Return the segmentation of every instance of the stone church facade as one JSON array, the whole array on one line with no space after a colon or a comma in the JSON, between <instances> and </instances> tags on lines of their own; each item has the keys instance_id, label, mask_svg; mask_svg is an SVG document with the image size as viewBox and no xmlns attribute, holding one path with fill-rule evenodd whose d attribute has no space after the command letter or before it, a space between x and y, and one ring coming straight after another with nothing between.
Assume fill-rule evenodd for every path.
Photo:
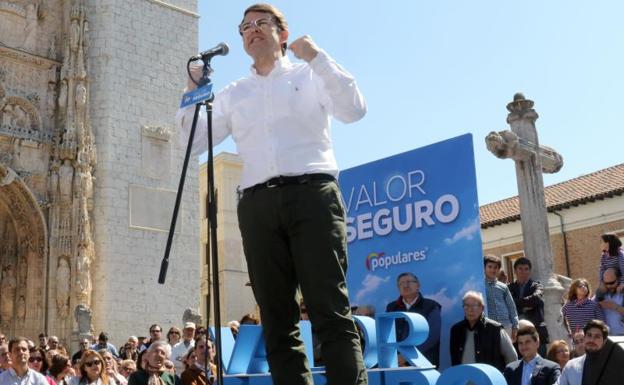
<instances>
[{"instance_id":1,"label":"stone church facade","mask_svg":"<svg viewBox=\"0 0 624 385\"><path fill-rule=\"evenodd\" d=\"M0 0L0 331L11 336L24 335L33 339L41 332L58 335L68 346L81 335L108 330L117 344L133 334L145 335L150 324L180 325L184 309L199 307L198 171L195 160L190 167L172 251L167 284L159 286L156 281L164 249L184 151L177 143L173 120L184 83L184 66L187 58L197 51L197 0L101 0Z\"/></svg>"}]
</instances>

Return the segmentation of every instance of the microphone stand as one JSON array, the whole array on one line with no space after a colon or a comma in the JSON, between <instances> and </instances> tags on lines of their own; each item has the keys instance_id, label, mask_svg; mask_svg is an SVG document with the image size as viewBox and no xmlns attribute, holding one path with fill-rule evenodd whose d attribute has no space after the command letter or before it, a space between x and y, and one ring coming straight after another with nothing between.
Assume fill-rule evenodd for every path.
<instances>
[{"instance_id":1,"label":"microphone stand","mask_svg":"<svg viewBox=\"0 0 624 385\"><path fill-rule=\"evenodd\" d=\"M222 385L223 379L221 329L220 294L218 268L217 227L217 209L215 196L213 142L212 127L212 103L215 95L211 93L210 97L206 100L196 104L180 179L164 256L161 265L158 282L164 284L168 268L170 252L187 171L200 110L202 105L206 106L207 118L208 155L207 166L207 189L208 193L207 212L207 217L210 227L210 235L211 257L208 261L208 271L212 270L212 281L215 333L215 343L217 358L216 362L217 370L217 384ZM211 57L201 58L203 62L202 76L197 84L198 88L211 85L210 75L213 71L210 65ZM211 376L210 369L209 354L206 348L205 355L205 372L206 380L210 381ZM206 309L208 315L210 305L208 300ZM209 330L209 319L206 319L207 331ZM187 71L190 64L194 59L193 57L187 64ZM206 277L210 283L210 276Z\"/></svg>"}]
</instances>

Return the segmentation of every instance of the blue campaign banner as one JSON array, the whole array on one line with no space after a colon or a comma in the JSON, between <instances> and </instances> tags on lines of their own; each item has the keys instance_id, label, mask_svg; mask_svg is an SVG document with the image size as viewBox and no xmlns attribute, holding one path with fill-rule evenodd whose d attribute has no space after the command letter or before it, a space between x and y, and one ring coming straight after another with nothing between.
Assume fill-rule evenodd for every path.
<instances>
[{"instance_id":1,"label":"blue campaign banner","mask_svg":"<svg viewBox=\"0 0 624 385\"><path fill-rule=\"evenodd\" d=\"M209 83L192 91L186 92L188 93L183 94L181 103L180 108L182 108L202 102L211 98L212 96L212 83Z\"/></svg>"},{"instance_id":2,"label":"blue campaign banner","mask_svg":"<svg viewBox=\"0 0 624 385\"><path fill-rule=\"evenodd\" d=\"M467 134L343 171L339 178L346 212L349 261L347 277L351 303L355 306L373 306L376 313L386 312L386 305L399 299L397 277L405 271L418 276L421 296L437 301L441 307L440 368L450 367L449 336L451 325L463 319L462 296L468 290L484 291L483 261L472 136Z\"/></svg>"}]
</instances>

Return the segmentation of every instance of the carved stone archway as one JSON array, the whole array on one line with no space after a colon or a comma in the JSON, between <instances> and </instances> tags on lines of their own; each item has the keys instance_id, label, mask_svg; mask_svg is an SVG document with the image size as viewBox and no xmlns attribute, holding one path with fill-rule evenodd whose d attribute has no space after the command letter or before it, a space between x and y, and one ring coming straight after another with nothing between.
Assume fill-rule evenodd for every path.
<instances>
[{"instance_id":1,"label":"carved stone archway","mask_svg":"<svg viewBox=\"0 0 624 385\"><path fill-rule=\"evenodd\" d=\"M2 272L0 286L1 291L0 298L0 326L3 332L10 335L22 335L32 338L45 329L46 319L46 282L47 230L45 218L35 197L20 177L10 168L0 163L0 215L9 216L3 220L11 230L10 242L15 246L11 251L13 255L1 255L0 268ZM5 293L9 294L8 298Z\"/></svg>"}]
</instances>

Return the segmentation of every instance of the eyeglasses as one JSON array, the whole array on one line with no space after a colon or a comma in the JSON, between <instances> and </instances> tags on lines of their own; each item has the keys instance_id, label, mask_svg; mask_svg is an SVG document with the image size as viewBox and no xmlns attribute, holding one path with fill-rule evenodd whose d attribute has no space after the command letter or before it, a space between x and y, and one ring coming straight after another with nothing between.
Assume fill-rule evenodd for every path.
<instances>
[{"instance_id":1,"label":"eyeglasses","mask_svg":"<svg viewBox=\"0 0 624 385\"><path fill-rule=\"evenodd\" d=\"M241 23L239 26L239 32L241 35L249 32L255 27L266 30L270 28L273 24L276 19L272 17L267 18L260 18L252 21Z\"/></svg>"},{"instance_id":2,"label":"eyeglasses","mask_svg":"<svg viewBox=\"0 0 624 385\"><path fill-rule=\"evenodd\" d=\"M412 284L416 284L419 282L415 280L410 280L408 281L403 281L398 283L398 286L408 286Z\"/></svg>"},{"instance_id":3,"label":"eyeglasses","mask_svg":"<svg viewBox=\"0 0 624 385\"><path fill-rule=\"evenodd\" d=\"M477 304L463 304L463 308L466 309L470 309L474 310L478 309L483 305Z\"/></svg>"},{"instance_id":4,"label":"eyeglasses","mask_svg":"<svg viewBox=\"0 0 624 385\"><path fill-rule=\"evenodd\" d=\"M37 362L42 362L43 360L43 358L41 357L30 357L28 361L32 363Z\"/></svg>"},{"instance_id":5,"label":"eyeglasses","mask_svg":"<svg viewBox=\"0 0 624 385\"><path fill-rule=\"evenodd\" d=\"M103 363L99 360L92 360L94 361L85 362L85 366L90 368L91 367L95 365L99 366L100 365Z\"/></svg>"},{"instance_id":6,"label":"eyeglasses","mask_svg":"<svg viewBox=\"0 0 624 385\"><path fill-rule=\"evenodd\" d=\"M172 332L169 333L171 334L180 335L180 333L176 331L172 331Z\"/></svg>"},{"instance_id":7,"label":"eyeglasses","mask_svg":"<svg viewBox=\"0 0 624 385\"><path fill-rule=\"evenodd\" d=\"M618 281L616 280L608 282L604 281L605 286L606 285L613 285L618 283Z\"/></svg>"}]
</instances>

